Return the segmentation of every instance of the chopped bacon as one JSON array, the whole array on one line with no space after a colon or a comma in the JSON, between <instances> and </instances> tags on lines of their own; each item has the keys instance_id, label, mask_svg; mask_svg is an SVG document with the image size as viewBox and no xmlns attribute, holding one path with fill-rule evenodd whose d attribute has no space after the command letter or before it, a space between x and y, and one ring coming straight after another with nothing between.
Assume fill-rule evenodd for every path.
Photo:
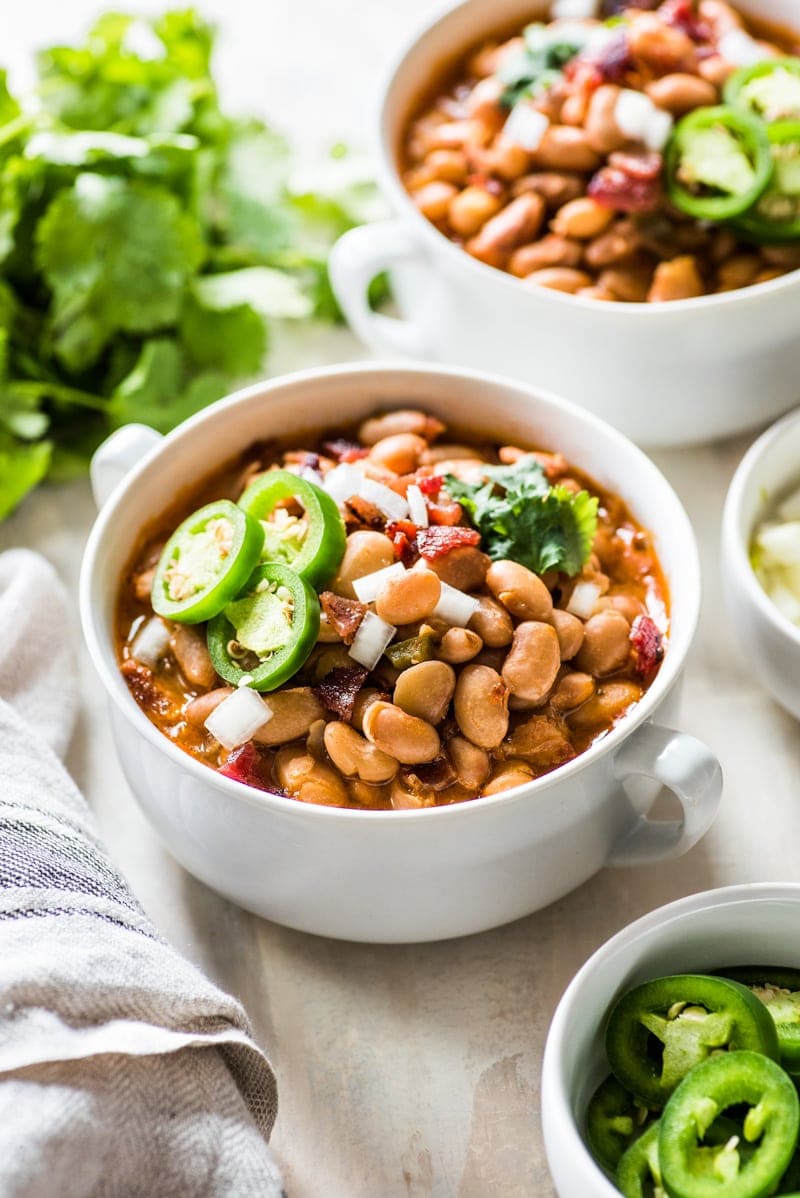
<instances>
[{"instance_id":1,"label":"chopped bacon","mask_svg":"<svg viewBox=\"0 0 800 1198\"><path fill-rule=\"evenodd\" d=\"M324 676L314 689L325 707L347 721L351 720L356 699L368 675L368 670L359 666L337 667Z\"/></svg>"},{"instance_id":2,"label":"chopped bacon","mask_svg":"<svg viewBox=\"0 0 800 1198\"><path fill-rule=\"evenodd\" d=\"M433 475L431 476L417 478L416 483L424 495L436 495L441 489L444 483L444 477L441 475Z\"/></svg>"},{"instance_id":3,"label":"chopped bacon","mask_svg":"<svg viewBox=\"0 0 800 1198\"><path fill-rule=\"evenodd\" d=\"M413 565L419 556L416 541L418 529L416 524L408 520L402 520L389 523L386 528L386 534L392 541L395 557L406 566Z\"/></svg>"},{"instance_id":4,"label":"chopped bacon","mask_svg":"<svg viewBox=\"0 0 800 1198\"><path fill-rule=\"evenodd\" d=\"M120 668L130 691L136 701L143 709L173 720L180 719L180 709L170 696L156 684L152 669L130 657L122 663Z\"/></svg>"},{"instance_id":5,"label":"chopped bacon","mask_svg":"<svg viewBox=\"0 0 800 1198\"><path fill-rule=\"evenodd\" d=\"M366 527L372 529L383 530L385 523L385 516L379 507L358 495L353 495L345 501L346 516L345 521L348 526L359 527Z\"/></svg>"},{"instance_id":6,"label":"chopped bacon","mask_svg":"<svg viewBox=\"0 0 800 1198\"><path fill-rule=\"evenodd\" d=\"M597 83L619 83L623 80L633 64L627 32L621 31L596 51L589 51L572 62L583 64L597 74Z\"/></svg>"},{"instance_id":7,"label":"chopped bacon","mask_svg":"<svg viewBox=\"0 0 800 1198\"><path fill-rule=\"evenodd\" d=\"M679 29L690 37L694 42L708 42L712 40L713 32L709 24L701 19L697 14L696 5L692 0L665 0L658 12L660 19L666 24Z\"/></svg>"},{"instance_id":8,"label":"chopped bacon","mask_svg":"<svg viewBox=\"0 0 800 1198\"><path fill-rule=\"evenodd\" d=\"M224 764L218 767L218 772L224 776L264 791L277 794L286 794L281 789L273 785L265 776L265 763L252 741L247 743L232 751Z\"/></svg>"},{"instance_id":9,"label":"chopped bacon","mask_svg":"<svg viewBox=\"0 0 800 1198\"><path fill-rule=\"evenodd\" d=\"M454 501L443 503L434 502L428 500L427 505L430 524L448 526L457 525L463 517L463 510L460 504Z\"/></svg>"},{"instance_id":10,"label":"chopped bacon","mask_svg":"<svg viewBox=\"0 0 800 1198\"><path fill-rule=\"evenodd\" d=\"M352 462L368 456L369 449L342 437L323 442L322 448L325 453L339 462Z\"/></svg>"},{"instance_id":11,"label":"chopped bacon","mask_svg":"<svg viewBox=\"0 0 800 1198\"><path fill-rule=\"evenodd\" d=\"M660 179L639 179L621 167L610 165L601 169L593 176L588 185L587 192L601 206L629 213L651 211L657 207L661 197Z\"/></svg>"},{"instance_id":12,"label":"chopped bacon","mask_svg":"<svg viewBox=\"0 0 800 1198\"><path fill-rule=\"evenodd\" d=\"M321 592L319 597L321 606L328 623L342 639L345 644L351 644L367 609L366 605L355 600L340 596L330 591Z\"/></svg>"},{"instance_id":13,"label":"chopped bacon","mask_svg":"<svg viewBox=\"0 0 800 1198\"><path fill-rule=\"evenodd\" d=\"M611 167L618 168L634 179L646 182L651 182L660 178L663 164L663 159L661 154L657 152L644 152L618 151L611 154L608 161Z\"/></svg>"},{"instance_id":14,"label":"chopped bacon","mask_svg":"<svg viewBox=\"0 0 800 1198\"><path fill-rule=\"evenodd\" d=\"M456 780L456 772L446 754L442 754L431 762L415 765L411 771L423 786L428 787L436 791L444 790Z\"/></svg>"},{"instance_id":15,"label":"chopped bacon","mask_svg":"<svg viewBox=\"0 0 800 1198\"><path fill-rule=\"evenodd\" d=\"M636 618L631 629L630 640L633 652L636 673L642 678L647 679L651 677L664 655L663 640L662 634L650 616L642 615Z\"/></svg>"},{"instance_id":16,"label":"chopped bacon","mask_svg":"<svg viewBox=\"0 0 800 1198\"><path fill-rule=\"evenodd\" d=\"M479 544L481 538L477 530L461 526L434 526L426 529L419 529L416 538L417 546L421 556L427 560L434 560L445 555L455 548L463 546L475 546Z\"/></svg>"}]
</instances>

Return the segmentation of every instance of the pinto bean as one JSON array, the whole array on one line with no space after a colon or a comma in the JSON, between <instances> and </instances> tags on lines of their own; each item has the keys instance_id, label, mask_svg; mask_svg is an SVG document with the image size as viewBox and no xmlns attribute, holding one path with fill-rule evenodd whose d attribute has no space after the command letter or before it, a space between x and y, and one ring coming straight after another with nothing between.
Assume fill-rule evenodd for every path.
<instances>
[{"instance_id":1,"label":"pinto bean","mask_svg":"<svg viewBox=\"0 0 800 1198\"><path fill-rule=\"evenodd\" d=\"M731 74L737 69L735 64L720 54L712 54L698 62L698 71L700 76L712 84L718 89L722 87Z\"/></svg>"},{"instance_id":2,"label":"pinto bean","mask_svg":"<svg viewBox=\"0 0 800 1198\"><path fill-rule=\"evenodd\" d=\"M344 807L348 805L348 791L343 781L333 768L316 760L311 754L295 748L283 748L275 755L274 772L279 785L289 794L301 801L323 805Z\"/></svg>"},{"instance_id":3,"label":"pinto bean","mask_svg":"<svg viewBox=\"0 0 800 1198\"><path fill-rule=\"evenodd\" d=\"M284 690L279 690L264 697L265 703L273 713L271 718L255 733L254 738L257 742L269 746L283 744L307 736L314 722L325 717L326 711L314 692L310 687L298 687Z\"/></svg>"},{"instance_id":4,"label":"pinto bean","mask_svg":"<svg viewBox=\"0 0 800 1198\"><path fill-rule=\"evenodd\" d=\"M629 259L641 248L641 235L635 224L626 218L617 221L604 233L587 246L585 253L586 263L595 270L616 265Z\"/></svg>"},{"instance_id":5,"label":"pinto bean","mask_svg":"<svg viewBox=\"0 0 800 1198\"><path fill-rule=\"evenodd\" d=\"M453 668L443 661L430 660L420 663L402 671L395 685L393 697L394 704L410 715L426 721L435 726L444 719L455 689L456 677Z\"/></svg>"},{"instance_id":6,"label":"pinto bean","mask_svg":"<svg viewBox=\"0 0 800 1198\"><path fill-rule=\"evenodd\" d=\"M611 673L625 665L630 656L630 626L622 613L612 610L606 610L591 616L584 626L584 637L582 646L574 661L578 669L599 677Z\"/></svg>"},{"instance_id":7,"label":"pinto bean","mask_svg":"<svg viewBox=\"0 0 800 1198\"><path fill-rule=\"evenodd\" d=\"M546 269L535 271L528 275L525 281L530 284L568 294L575 294L579 291L590 286L592 281L589 275L582 271L563 267L553 267Z\"/></svg>"},{"instance_id":8,"label":"pinto bean","mask_svg":"<svg viewBox=\"0 0 800 1198\"><path fill-rule=\"evenodd\" d=\"M350 598L356 598L353 581L394 563L395 559L393 547L390 540L383 533L367 530L357 530L347 537L344 554L340 563L338 573L332 584L332 588L337 594Z\"/></svg>"},{"instance_id":9,"label":"pinto bean","mask_svg":"<svg viewBox=\"0 0 800 1198\"><path fill-rule=\"evenodd\" d=\"M382 751L346 723L339 721L333 721L326 724L324 730L324 741L327 752L336 767L348 778L357 777L362 781L373 784L381 784L391 781L397 772L398 761Z\"/></svg>"},{"instance_id":10,"label":"pinto bean","mask_svg":"<svg viewBox=\"0 0 800 1198\"><path fill-rule=\"evenodd\" d=\"M759 272L761 264L757 254L741 252L733 255L719 265L717 272L718 291L729 291L750 285L754 282Z\"/></svg>"},{"instance_id":11,"label":"pinto bean","mask_svg":"<svg viewBox=\"0 0 800 1198\"><path fill-rule=\"evenodd\" d=\"M483 642L477 633L466 628L454 627L448 629L441 638L437 651L437 655L440 661L456 664L461 664L474 658L483 648Z\"/></svg>"},{"instance_id":12,"label":"pinto bean","mask_svg":"<svg viewBox=\"0 0 800 1198\"><path fill-rule=\"evenodd\" d=\"M206 640L195 627L183 624L172 624L170 632L170 647L184 677L191 686L206 688L213 686L217 676L209 654Z\"/></svg>"},{"instance_id":13,"label":"pinto bean","mask_svg":"<svg viewBox=\"0 0 800 1198\"><path fill-rule=\"evenodd\" d=\"M525 193L515 199L485 224L478 235L466 243L466 249L473 256L490 265L502 266L510 252L518 246L533 240L538 234L544 219L545 205L541 197L533 193Z\"/></svg>"},{"instance_id":14,"label":"pinto bean","mask_svg":"<svg viewBox=\"0 0 800 1198\"><path fill-rule=\"evenodd\" d=\"M696 259L692 256L686 255L659 264L655 270L651 287L647 297L649 302L665 302L701 296L706 292Z\"/></svg>"},{"instance_id":15,"label":"pinto bean","mask_svg":"<svg viewBox=\"0 0 800 1198\"><path fill-rule=\"evenodd\" d=\"M379 700L368 707L363 717L363 731L367 739L388 755L405 764L416 764L433 761L440 751L440 740L435 728L427 721L411 715L395 704Z\"/></svg>"},{"instance_id":16,"label":"pinto bean","mask_svg":"<svg viewBox=\"0 0 800 1198\"><path fill-rule=\"evenodd\" d=\"M183 711L183 715L187 722L196 727L203 727L207 719L220 703L233 692L233 687L223 686L204 693L187 703Z\"/></svg>"},{"instance_id":17,"label":"pinto bean","mask_svg":"<svg viewBox=\"0 0 800 1198\"><path fill-rule=\"evenodd\" d=\"M582 645L584 634L584 624L579 618L563 610L554 608L551 615L551 621L556 632L559 643L561 660L568 661L575 657Z\"/></svg>"},{"instance_id":18,"label":"pinto bean","mask_svg":"<svg viewBox=\"0 0 800 1198\"><path fill-rule=\"evenodd\" d=\"M347 787L352 801L367 809L384 809L391 806L391 786L387 784L379 785L367 783L358 778L348 779Z\"/></svg>"},{"instance_id":19,"label":"pinto bean","mask_svg":"<svg viewBox=\"0 0 800 1198\"><path fill-rule=\"evenodd\" d=\"M502 559L492 563L486 575L486 584L492 593L512 615L525 620L547 621L550 617L553 609L552 598L547 588L538 576L521 564L509 559Z\"/></svg>"},{"instance_id":20,"label":"pinto bean","mask_svg":"<svg viewBox=\"0 0 800 1198\"><path fill-rule=\"evenodd\" d=\"M457 724L462 734L471 742L481 748L488 749L496 748L502 741L508 729L508 688L500 674L486 665L469 664L463 668L458 677L454 697L454 710Z\"/></svg>"},{"instance_id":21,"label":"pinto bean","mask_svg":"<svg viewBox=\"0 0 800 1198\"><path fill-rule=\"evenodd\" d=\"M643 602L630 593L621 591L616 593L609 593L598 600L595 606L595 611L614 610L622 614L631 626L637 617L646 613L646 608Z\"/></svg>"},{"instance_id":22,"label":"pinto bean","mask_svg":"<svg viewBox=\"0 0 800 1198\"><path fill-rule=\"evenodd\" d=\"M521 247L512 254L508 266L510 273L522 278L527 276L538 270L555 267L577 267L581 260L583 252L582 246L577 242L555 234L550 234L529 245Z\"/></svg>"},{"instance_id":23,"label":"pinto bean","mask_svg":"<svg viewBox=\"0 0 800 1198\"><path fill-rule=\"evenodd\" d=\"M653 277L653 268L645 264L631 263L631 265L608 268L602 271L597 280L597 286L617 300L625 302L646 302Z\"/></svg>"},{"instance_id":24,"label":"pinto bean","mask_svg":"<svg viewBox=\"0 0 800 1198\"><path fill-rule=\"evenodd\" d=\"M486 146L492 138L494 131L490 124L476 118L469 118L455 121L447 121L434 125L426 133L425 139L427 151L438 149L460 149Z\"/></svg>"},{"instance_id":25,"label":"pinto bean","mask_svg":"<svg viewBox=\"0 0 800 1198\"><path fill-rule=\"evenodd\" d=\"M646 84L644 89L646 93L657 106L668 111L677 117L698 107L713 106L718 103L718 90L713 84L697 75L681 72L677 72L662 76Z\"/></svg>"},{"instance_id":26,"label":"pinto bean","mask_svg":"<svg viewBox=\"0 0 800 1198\"><path fill-rule=\"evenodd\" d=\"M491 649L502 648L511 643L513 632L513 624L507 609L495 599L482 595L478 597L480 606L470 619L468 627L480 636L485 646Z\"/></svg>"},{"instance_id":27,"label":"pinto bean","mask_svg":"<svg viewBox=\"0 0 800 1198\"><path fill-rule=\"evenodd\" d=\"M416 778L405 776L400 772L391 783L391 807L398 810L417 809L436 806L436 793L432 788L420 784Z\"/></svg>"},{"instance_id":28,"label":"pinto bean","mask_svg":"<svg viewBox=\"0 0 800 1198\"><path fill-rule=\"evenodd\" d=\"M567 722L570 728L578 732L595 730L600 725L613 723L617 719L635 702L641 698L642 688L633 682L622 680L616 680L603 683L599 686L595 695L587 700L567 717Z\"/></svg>"},{"instance_id":29,"label":"pinto bean","mask_svg":"<svg viewBox=\"0 0 800 1198\"><path fill-rule=\"evenodd\" d=\"M591 675L576 671L571 671L558 681L550 697L549 703L554 711L563 713L573 710L591 698L595 692L595 680Z\"/></svg>"},{"instance_id":30,"label":"pinto bean","mask_svg":"<svg viewBox=\"0 0 800 1198\"><path fill-rule=\"evenodd\" d=\"M493 771L490 781L482 788L481 795L486 796L500 793L528 783L534 778L534 773L528 764L520 759L510 758Z\"/></svg>"},{"instance_id":31,"label":"pinto bean","mask_svg":"<svg viewBox=\"0 0 800 1198\"><path fill-rule=\"evenodd\" d=\"M595 91L589 105L586 120L586 135L593 150L604 156L623 147L628 139L618 126L616 119L616 106L623 89L613 84L603 84Z\"/></svg>"},{"instance_id":32,"label":"pinto bean","mask_svg":"<svg viewBox=\"0 0 800 1198\"><path fill-rule=\"evenodd\" d=\"M595 238L607 229L613 218L613 210L600 205L591 196L585 196L565 204L559 211L550 225L554 232L561 237L581 240Z\"/></svg>"},{"instance_id":33,"label":"pinto bean","mask_svg":"<svg viewBox=\"0 0 800 1198\"><path fill-rule=\"evenodd\" d=\"M466 100L465 107L468 115L488 123L497 120L501 126L505 119L505 110L500 106L500 101L504 88L502 81L492 75L479 81L472 89Z\"/></svg>"},{"instance_id":34,"label":"pinto bean","mask_svg":"<svg viewBox=\"0 0 800 1198\"><path fill-rule=\"evenodd\" d=\"M427 156L424 164L430 175L430 179L436 179L457 185L464 184L468 171L468 162L466 154L462 150L452 149L438 149L430 152Z\"/></svg>"},{"instance_id":35,"label":"pinto bean","mask_svg":"<svg viewBox=\"0 0 800 1198\"><path fill-rule=\"evenodd\" d=\"M426 568L436 574L442 582L464 591L476 590L483 585L490 565L489 557L473 546L458 546L442 556L426 563Z\"/></svg>"},{"instance_id":36,"label":"pinto bean","mask_svg":"<svg viewBox=\"0 0 800 1198\"><path fill-rule=\"evenodd\" d=\"M657 75L688 72L696 64L697 54L693 40L679 28L667 25L656 13L638 13L630 24L628 34L628 46L634 61Z\"/></svg>"},{"instance_id":37,"label":"pinto bean","mask_svg":"<svg viewBox=\"0 0 800 1198\"><path fill-rule=\"evenodd\" d=\"M478 158L477 165L488 173L509 183L524 175L530 164L530 154L521 146L507 137L500 131L491 144Z\"/></svg>"},{"instance_id":38,"label":"pinto bean","mask_svg":"<svg viewBox=\"0 0 800 1198\"><path fill-rule=\"evenodd\" d=\"M369 454L369 460L399 475L414 473L417 469L422 455L428 447L427 441L418 435L411 433L399 433L382 438L373 445Z\"/></svg>"},{"instance_id":39,"label":"pinto bean","mask_svg":"<svg viewBox=\"0 0 800 1198\"><path fill-rule=\"evenodd\" d=\"M351 717L351 724L358 730L363 732L363 718L369 706L373 703L386 697L385 694L376 688L365 687L361 689L356 697Z\"/></svg>"},{"instance_id":40,"label":"pinto bean","mask_svg":"<svg viewBox=\"0 0 800 1198\"><path fill-rule=\"evenodd\" d=\"M448 221L452 229L462 237L473 237L503 206L503 197L477 185L470 185L453 197L448 208Z\"/></svg>"},{"instance_id":41,"label":"pinto bean","mask_svg":"<svg viewBox=\"0 0 800 1198\"><path fill-rule=\"evenodd\" d=\"M538 148L533 156L536 165L550 170L574 172L595 171L600 166L602 158L592 146L585 130L566 125L551 125L546 131Z\"/></svg>"},{"instance_id":42,"label":"pinto bean","mask_svg":"<svg viewBox=\"0 0 800 1198\"><path fill-rule=\"evenodd\" d=\"M444 430L444 425L437 419L418 409L397 409L366 419L358 428L358 439L365 445L371 447L384 438L403 433L411 433L424 438L428 441L432 440Z\"/></svg>"},{"instance_id":43,"label":"pinto bean","mask_svg":"<svg viewBox=\"0 0 800 1198\"><path fill-rule=\"evenodd\" d=\"M477 793L490 774L490 764L489 757L485 750L479 747L463 737L455 736L448 743L447 747L448 755L461 785Z\"/></svg>"},{"instance_id":44,"label":"pinto bean","mask_svg":"<svg viewBox=\"0 0 800 1198\"><path fill-rule=\"evenodd\" d=\"M152 585L153 580L156 570L156 564L149 568L139 572L134 577L132 583L134 594L137 600L141 602L149 602L151 597Z\"/></svg>"},{"instance_id":45,"label":"pinto bean","mask_svg":"<svg viewBox=\"0 0 800 1198\"><path fill-rule=\"evenodd\" d=\"M514 698L521 699L527 704L537 705L545 700L555 682L561 663L560 645L556 630L552 625L536 621L524 621L517 626L510 649L502 670L502 678Z\"/></svg>"},{"instance_id":46,"label":"pinto bean","mask_svg":"<svg viewBox=\"0 0 800 1198\"><path fill-rule=\"evenodd\" d=\"M784 268L786 270L792 270L800 268L800 244L792 245L765 245L760 248L761 256L768 264Z\"/></svg>"},{"instance_id":47,"label":"pinto bean","mask_svg":"<svg viewBox=\"0 0 800 1198\"><path fill-rule=\"evenodd\" d=\"M434 180L415 190L412 195L415 204L421 213L431 221L442 221L447 217L449 206L453 198L457 193L456 187L452 184L438 180Z\"/></svg>"},{"instance_id":48,"label":"pinto bean","mask_svg":"<svg viewBox=\"0 0 800 1198\"><path fill-rule=\"evenodd\" d=\"M405 625L425 619L432 614L441 596L441 581L433 571L421 567L406 572L398 577L389 579L382 587L377 596L375 605L377 614L388 623L394 625Z\"/></svg>"},{"instance_id":49,"label":"pinto bean","mask_svg":"<svg viewBox=\"0 0 800 1198\"><path fill-rule=\"evenodd\" d=\"M585 183L583 176L577 173L550 171L537 171L526 175L514 182L511 189L513 197L528 192L534 192L540 195L545 202L549 212L553 212L571 200L576 199L584 193Z\"/></svg>"}]
</instances>

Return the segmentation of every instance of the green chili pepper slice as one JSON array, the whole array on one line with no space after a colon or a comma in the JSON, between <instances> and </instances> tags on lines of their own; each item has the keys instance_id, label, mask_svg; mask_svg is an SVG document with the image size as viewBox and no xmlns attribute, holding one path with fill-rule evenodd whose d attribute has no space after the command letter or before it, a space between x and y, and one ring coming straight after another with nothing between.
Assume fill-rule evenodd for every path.
<instances>
[{"instance_id":1,"label":"green chili pepper slice","mask_svg":"<svg viewBox=\"0 0 800 1198\"><path fill-rule=\"evenodd\" d=\"M800 59L792 57L770 59L738 69L726 81L723 91L723 97L726 104L745 111L767 122L790 120L800 120Z\"/></svg>"},{"instance_id":2,"label":"green chili pepper slice","mask_svg":"<svg viewBox=\"0 0 800 1198\"><path fill-rule=\"evenodd\" d=\"M800 1148L796 1148L788 1167L781 1180L777 1193L780 1195L787 1195L792 1194L800 1188Z\"/></svg>"},{"instance_id":3,"label":"green chili pepper slice","mask_svg":"<svg viewBox=\"0 0 800 1198\"><path fill-rule=\"evenodd\" d=\"M796 1074L800 1069L800 970L762 966L733 967L718 971L723 976L747 986L763 1003L775 1022L782 1064L791 1073Z\"/></svg>"},{"instance_id":4,"label":"green chili pepper slice","mask_svg":"<svg viewBox=\"0 0 800 1198\"><path fill-rule=\"evenodd\" d=\"M427 626L423 626L418 635L388 646L386 650L386 655L394 668L400 670L405 670L412 666L431 659L435 656L436 635L433 629Z\"/></svg>"},{"instance_id":5,"label":"green chili pepper slice","mask_svg":"<svg viewBox=\"0 0 800 1198\"><path fill-rule=\"evenodd\" d=\"M215 670L226 681L234 686L247 685L258 691L271 691L283 684L303 666L315 644L319 633L320 613L318 598L310 585L288 566L272 562L256 567L244 591L209 623L207 633L208 648Z\"/></svg>"},{"instance_id":6,"label":"green chili pepper slice","mask_svg":"<svg viewBox=\"0 0 800 1198\"><path fill-rule=\"evenodd\" d=\"M616 1185L625 1198L642 1198L651 1193L655 1196L663 1195L658 1149L660 1120L650 1125L647 1129L626 1151L620 1160L616 1175Z\"/></svg>"},{"instance_id":7,"label":"green chili pepper slice","mask_svg":"<svg viewBox=\"0 0 800 1198\"><path fill-rule=\"evenodd\" d=\"M586 1115L586 1136L590 1149L598 1163L611 1174L615 1172L624 1153L645 1131L652 1119L649 1109L642 1104L613 1076L609 1076L600 1085L594 1093L588 1105Z\"/></svg>"},{"instance_id":8,"label":"green chili pepper slice","mask_svg":"<svg viewBox=\"0 0 800 1198\"><path fill-rule=\"evenodd\" d=\"M263 475L248 486L239 499L239 506L263 525L265 536L262 559L285 563L318 590L324 587L334 575L344 553L346 537L345 526L337 504L330 495L317 485L288 471L275 469ZM295 499L304 510L301 516L292 515L284 505L285 500Z\"/></svg>"},{"instance_id":9,"label":"green chili pepper slice","mask_svg":"<svg viewBox=\"0 0 800 1198\"><path fill-rule=\"evenodd\" d=\"M676 125L665 152L665 176L667 193L674 206L699 219L726 220L747 211L765 191L772 175L773 161L765 126L749 113L724 106L695 109Z\"/></svg>"},{"instance_id":10,"label":"green chili pepper slice","mask_svg":"<svg viewBox=\"0 0 800 1198\"><path fill-rule=\"evenodd\" d=\"M800 121L783 121L768 126L767 131L773 162L773 176L767 188L750 209L732 222L736 230L748 239L760 243L784 243L800 240Z\"/></svg>"},{"instance_id":11,"label":"green chili pepper slice","mask_svg":"<svg viewBox=\"0 0 800 1198\"><path fill-rule=\"evenodd\" d=\"M200 623L216 615L239 592L258 562L265 535L258 521L228 500L220 500L201 507L182 522L169 538L162 552L152 582L151 601L154 611L164 618L183 623Z\"/></svg>"},{"instance_id":12,"label":"green chili pepper slice","mask_svg":"<svg viewBox=\"0 0 800 1198\"><path fill-rule=\"evenodd\" d=\"M666 1105L660 1124L658 1155L665 1190L674 1198L764 1198L775 1190L794 1153L800 1122L800 1102L789 1076L776 1063L758 1052L736 1051L709 1058L694 1068L682 1081ZM725 1109L747 1104L741 1131L715 1152L707 1153L702 1145L707 1132Z\"/></svg>"},{"instance_id":13,"label":"green chili pepper slice","mask_svg":"<svg viewBox=\"0 0 800 1198\"><path fill-rule=\"evenodd\" d=\"M606 1049L611 1069L623 1085L650 1108L661 1108L687 1072L714 1053L724 1050L750 1049L777 1060L779 1056L777 1033L772 1019L764 1006L747 987L730 980L697 975L676 975L647 982L626 993L611 1010L606 1027Z\"/></svg>"}]
</instances>

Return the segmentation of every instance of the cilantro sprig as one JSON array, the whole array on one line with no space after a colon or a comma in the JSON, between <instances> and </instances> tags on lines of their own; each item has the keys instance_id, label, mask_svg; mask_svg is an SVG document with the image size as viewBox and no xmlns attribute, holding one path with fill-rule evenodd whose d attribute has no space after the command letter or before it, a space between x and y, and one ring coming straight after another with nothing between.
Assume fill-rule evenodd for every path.
<instances>
[{"instance_id":1,"label":"cilantro sprig","mask_svg":"<svg viewBox=\"0 0 800 1198\"><path fill-rule=\"evenodd\" d=\"M550 484L539 461L532 456L525 456L512 466L486 467L480 481L465 482L450 474L445 477L444 484L450 496L462 505L481 534L483 550L494 560L511 559L519 562L538 574L551 570L558 570L571 576L579 573L589 556L597 525L598 498L583 490L575 494L563 486Z\"/></svg>"},{"instance_id":2,"label":"cilantro sprig","mask_svg":"<svg viewBox=\"0 0 800 1198\"><path fill-rule=\"evenodd\" d=\"M111 429L134 419L165 431L262 368L273 321L340 318L327 278L327 252L337 237L368 214L376 192L337 152L324 187L290 187L291 154L286 141L261 121L230 116L221 106L211 70L214 30L189 8L149 20L115 12L101 16L82 45L50 47L37 56L39 82L34 96L13 97L0 70L0 520L44 477L62 479L84 469L93 450Z\"/></svg>"}]
</instances>

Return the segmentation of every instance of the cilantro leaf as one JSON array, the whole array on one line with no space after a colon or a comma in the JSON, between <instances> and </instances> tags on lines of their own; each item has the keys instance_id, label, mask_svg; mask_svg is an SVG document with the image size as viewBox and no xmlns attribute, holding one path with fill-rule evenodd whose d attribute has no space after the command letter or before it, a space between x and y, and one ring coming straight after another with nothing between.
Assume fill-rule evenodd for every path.
<instances>
[{"instance_id":1,"label":"cilantro leaf","mask_svg":"<svg viewBox=\"0 0 800 1198\"><path fill-rule=\"evenodd\" d=\"M223 396L228 389L225 378L218 373L204 373L187 382L185 375L185 361L180 349L173 340L157 338L145 342L138 360L129 375L119 383L109 402L109 416L112 426L119 426L132 421L144 422L165 433L183 420L187 419L209 403Z\"/></svg>"},{"instance_id":2,"label":"cilantro leaf","mask_svg":"<svg viewBox=\"0 0 800 1198\"><path fill-rule=\"evenodd\" d=\"M487 467L481 481L465 482L447 474L445 481L447 492L463 506L481 535L483 550L494 560L509 558L519 562L538 574L551 570L558 570L571 576L579 573L589 556L597 524L598 499L584 490L574 494L562 485L551 486L540 463L533 456L525 456L512 466Z\"/></svg>"},{"instance_id":3,"label":"cilantro leaf","mask_svg":"<svg viewBox=\"0 0 800 1198\"><path fill-rule=\"evenodd\" d=\"M0 519L4 518L12 512L27 493L40 483L47 473L51 458L52 446L49 441L42 441L32 444L23 443L9 434L0 431Z\"/></svg>"}]
</instances>

